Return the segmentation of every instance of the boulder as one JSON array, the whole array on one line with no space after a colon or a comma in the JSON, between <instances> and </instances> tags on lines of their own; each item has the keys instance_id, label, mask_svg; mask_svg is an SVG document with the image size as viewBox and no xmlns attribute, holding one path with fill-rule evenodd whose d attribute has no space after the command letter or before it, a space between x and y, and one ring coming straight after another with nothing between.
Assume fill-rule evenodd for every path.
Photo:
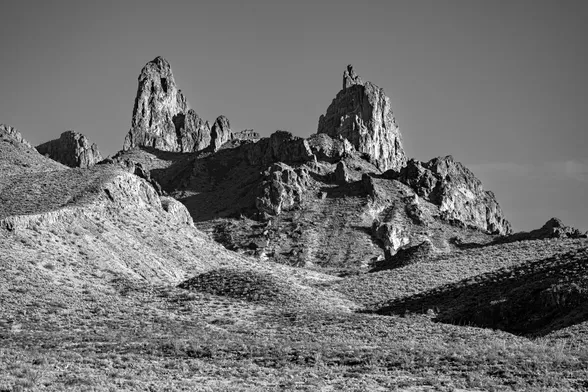
<instances>
[{"instance_id":1,"label":"boulder","mask_svg":"<svg viewBox=\"0 0 588 392\"><path fill-rule=\"evenodd\" d=\"M383 171L390 169L400 169L406 164L406 157L402 145L400 132L391 108L390 100L385 94L383 89L370 82L364 82L349 65L343 76L343 88L337 95L327 110L326 114L319 117L318 134L324 133L334 138L342 137L348 141L373 164Z\"/></svg>"},{"instance_id":2,"label":"boulder","mask_svg":"<svg viewBox=\"0 0 588 392\"><path fill-rule=\"evenodd\" d=\"M385 177L397 180L409 186L421 197L439 206L442 218L455 224L477 228L493 234L510 234L512 230L510 224L505 218L493 192L483 190L481 181L469 170L459 162L455 162L452 156L433 158L428 162L421 162L413 159L409 160L406 166L398 171L392 170L385 173Z\"/></svg>"},{"instance_id":3,"label":"boulder","mask_svg":"<svg viewBox=\"0 0 588 392\"><path fill-rule=\"evenodd\" d=\"M52 159L71 167L87 168L93 166L103 159L96 144L89 141L90 140L80 133L71 130L62 133L59 139L52 140L35 147L40 154L47 156Z\"/></svg>"}]
</instances>

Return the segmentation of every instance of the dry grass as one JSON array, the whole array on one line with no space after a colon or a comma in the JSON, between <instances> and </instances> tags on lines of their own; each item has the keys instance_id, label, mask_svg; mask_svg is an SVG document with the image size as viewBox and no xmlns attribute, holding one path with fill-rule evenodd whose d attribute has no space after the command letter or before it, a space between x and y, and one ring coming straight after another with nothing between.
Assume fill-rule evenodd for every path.
<instances>
[{"instance_id":1,"label":"dry grass","mask_svg":"<svg viewBox=\"0 0 588 392\"><path fill-rule=\"evenodd\" d=\"M162 208L158 197L133 175L101 169L40 174L22 173L2 181L6 204L2 215L36 214L37 218L22 217L24 224L0 231L0 391L48 390L103 391L264 391L287 390L307 391L472 390L568 391L588 389L588 327L582 322L533 340L496 330L434 322L435 314L383 315L354 312L358 308L371 309L387 301L426 292L444 284L452 284L506 267L514 267L573 250L586 249L586 240L540 241L489 246L439 254L425 262L388 271L356 274L342 278L316 271L252 259L227 250ZM44 192L64 192L70 197L87 194L72 209L64 207L66 196L53 203ZM342 214L346 207L344 198L332 197L326 203L338 204ZM179 283L194 277L190 291L176 287ZM46 187L36 192L30 178ZM287 228L294 222L281 222Z\"/></svg>"}]
</instances>

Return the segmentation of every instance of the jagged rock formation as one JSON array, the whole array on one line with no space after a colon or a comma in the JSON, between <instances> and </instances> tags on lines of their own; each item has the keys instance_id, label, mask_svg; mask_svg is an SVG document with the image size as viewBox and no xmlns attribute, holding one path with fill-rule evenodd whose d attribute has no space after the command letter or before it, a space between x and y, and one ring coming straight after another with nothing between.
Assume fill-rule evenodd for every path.
<instances>
[{"instance_id":1,"label":"jagged rock formation","mask_svg":"<svg viewBox=\"0 0 588 392\"><path fill-rule=\"evenodd\" d=\"M33 148L32 145L25 140L17 129L11 126L4 124L0 124L0 135L12 138L14 140L19 143L20 143L29 148Z\"/></svg>"},{"instance_id":2,"label":"jagged rock formation","mask_svg":"<svg viewBox=\"0 0 588 392\"><path fill-rule=\"evenodd\" d=\"M296 170L289 166L283 163L274 163L265 173L265 179L260 185L260 195L256 200L256 208L262 213L270 215L279 215L283 210L287 210L299 205L302 200L302 196L309 181L309 176L307 171L303 168Z\"/></svg>"},{"instance_id":3,"label":"jagged rock formation","mask_svg":"<svg viewBox=\"0 0 588 392\"><path fill-rule=\"evenodd\" d=\"M571 238L586 238L588 233L583 233L578 229L565 225L559 218L550 218L541 228L527 232L521 232L506 236L501 237L496 240L495 243L506 243L511 242L533 240L548 239L552 239L556 238L560 239Z\"/></svg>"},{"instance_id":4,"label":"jagged rock formation","mask_svg":"<svg viewBox=\"0 0 588 392\"><path fill-rule=\"evenodd\" d=\"M132 118L131 128L124 141L123 150L128 150L135 147L148 147L164 151L179 152L193 152L202 150L214 144L213 149L216 150L218 144L231 138L231 133L228 121L223 115L215 121L216 128L213 136L208 122L203 121L189 106L186 98L176 85L170 64L163 57L158 57L145 65L140 74L138 81L138 88Z\"/></svg>"},{"instance_id":5,"label":"jagged rock formation","mask_svg":"<svg viewBox=\"0 0 588 392\"><path fill-rule=\"evenodd\" d=\"M152 83L155 93L147 102L164 98L180 104L154 108L163 114L167 109L170 114L155 119L172 118L174 134L170 140L179 140L178 147L166 147L170 151L206 150L206 153L184 156L137 150L125 152L118 159L133 161L126 169L156 184L186 205L198 227L210 232L228 248L298 265L322 265L345 264L367 266L375 259L386 259L388 265L399 265L397 254L430 241L435 252L449 252L456 247L449 239L456 237L492 241L492 234L510 233L510 227L504 219L492 193L483 190L479 181L464 167L448 158L422 163L411 160L408 166L399 131L390 107L390 101L381 88L362 80L349 66L343 76L343 87L320 120L318 132L307 139L295 136L286 131L277 131L264 139L250 129L232 135L228 119L222 116L210 127L191 110L186 113L185 99L166 98L162 91L173 96L176 83L156 81ZM173 81L167 62L155 59L155 74L144 71L146 80L163 77ZM165 127L165 121L149 123L147 114L139 125ZM257 224L270 225L272 229L255 229ZM140 86L139 102L144 102L143 95ZM189 131L196 128L205 130L199 133Z\"/></svg>"},{"instance_id":6,"label":"jagged rock formation","mask_svg":"<svg viewBox=\"0 0 588 392\"><path fill-rule=\"evenodd\" d=\"M174 123L178 145L174 151L185 152L199 151L208 147L211 143L211 133L209 123L198 116L194 110L190 109L184 114L179 112L175 117Z\"/></svg>"},{"instance_id":7,"label":"jagged rock formation","mask_svg":"<svg viewBox=\"0 0 588 392\"><path fill-rule=\"evenodd\" d=\"M298 163L306 162L313 159L313 154L307 141L300 137L293 136L290 132L284 131L276 131L268 138L264 138L255 143L245 145L245 153L247 161L252 165L267 165L275 162Z\"/></svg>"},{"instance_id":8,"label":"jagged rock formation","mask_svg":"<svg viewBox=\"0 0 588 392\"><path fill-rule=\"evenodd\" d=\"M337 138L332 138L326 134L320 133L313 135L306 140L312 152L316 157L319 160L335 163L355 152L357 152L348 140L341 137Z\"/></svg>"},{"instance_id":9,"label":"jagged rock formation","mask_svg":"<svg viewBox=\"0 0 588 392\"><path fill-rule=\"evenodd\" d=\"M399 169L405 165L406 157L402 145L400 131L392 112L389 98L385 94L383 89L370 82L363 82L355 73L352 67L348 66L343 78L343 88L337 95L327 110L326 114L319 118L318 133L325 133L334 138L342 137L346 139L360 152L365 154L367 158L381 170Z\"/></svg>"},{"instance_id":10,"label":"jagged rock formation","mask_svg":"<svg viewBox=\"0 0 588 392\"><path fill-rule=\"evenodd\" d=\"M103 160L96 144L90 142L88 138L81 134L72 130L70 130L62 133L59 139L52 140L35 147L39 153L64 164L70 167L75 167L88 168Z\"/></svg>"},{"instance_id":11,"label":"jagged rock formation","mask_svg":"<svg viewBox=\"0 0 588 392\"><path fill-rule=\"evenodd\" d=\"M510 234L512 230L509 222L505 219L493 192L483 190L482 184L474 175L474 174L459 162L455 162L451 156L433 158L428 162L421 162L413 159L409 160L406 166L398 171L390 171L384 174L387 178L396 179L409 186L421 197L438 206L442 214L442 218L448 221L478 228L494 234Z\"/></svg>"}]
</instances>

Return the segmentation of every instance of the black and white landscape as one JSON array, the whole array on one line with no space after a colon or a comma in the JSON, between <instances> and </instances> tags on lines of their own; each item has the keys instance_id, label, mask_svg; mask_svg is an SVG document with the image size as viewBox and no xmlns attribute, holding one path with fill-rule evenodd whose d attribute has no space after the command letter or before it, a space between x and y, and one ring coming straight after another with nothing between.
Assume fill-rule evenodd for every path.
<instances>
[{"instance_id":1,"label":"black and white landscape","mask_svg":"<svg viewBox=\"0 0 588 392\"><path fill-rule=\"evenodd\" d=\"M178 43L145 45L123 99L127 122L112 130L117 115L107 101L118 102L122 88L106 95L92 73L82 70L90 102L100 97L104 105L89 105L103 117L103 126L88 114L87 133L72 110L84 104L62 98L78 87L66 84L50 94L64 111L47 118L48 124L63 121L64 129L27 129L28 122L13 103L0 106L0 391L579 391L588 389L588 240L585 206L579 206L574 190L583 191L587 178L578 147L569 147L565 137L573 131L560 130L561 140L552 146L553 158L545 158L542 164L476 161L471 157L487 153L461 133L451 152L433 135L421 150L418 138L406 131L398 104L403 96L393 97L394 87L362 70L380 68L381 46L356 50L377 56L339 64L331 79L311 78L317 90L327 91L326 100L293 88L290 93L321 108L307 133L291 131L286 122L283 129L258 129L246 125L247 99L236 105L228 95L212 116L206 94L192 97L191 71L174 60L183 58L184 47ZM476 37L486 17L503 19L506 26L518 26L538 43L544 32L536 30L537 21L556 11L553 21L564 35L575 32L578 15L588 16L587 7L571 3L565 11L563 5L543 3L531 6L527 20L515 4L510 11L484 3L446 1L449 10L410 5L406 2L384 6L373 4L371 25L360 9L356 18L362 23L345 20L346 28L365 38L382 18L398 19L401 10L413 21L420 12L436 10L457 29L446 49L453 52L466 31ZM156 34L140 22L152 21L162 5L145 4L137 9L60 3L55 6L68 15L92 13L97 24L72 22L79 33L105 45L95 50L117 51L134 33ZM247 20L258 20L249 13L258 10L266 17L307 15L313 8L309 5L252 4L215 21L229 32ZM560 56L560 65L575 75L577 64L586 64L586 48L555 49L555 42L541 42ZM116 31L121 15L134 11L121 42L97 38L102 15ZM170 25L193 32L200 27L180 23L193 5L172 12L180 20L159 21L162 37L175 37ZM6 75L16 75L18 60L7 60L3 95L20 100L16 85ZM519 202L541 207L542 222L518 212L516 222L508 215ZM290 70L266 63L260 72L269 78L260 91L279 80L282 71L286 81ZM580 119L580 107L586 107L586 92L565 91L576 103L566 108L572 119ZM245 30L244 37L230 36L245 45L248 31L283 33L270 17L268 24ZM476 94L450 115L474 118ZM255 97L250 90L251 101L279 107L289 96ZM247 74L219 78L215 87L226 92L231 80L248 78ZM40 20L50 38L62 30L46 18ZM36 29L13 33L14 42L28 42ZM203 5L199 17L217 15L219 5ZM112 58L107 71L113 80L122 80ZM14 4L9 25L26 14ZM25 108L32 124L41 120L34 107ZM114 138L102 152L98 142L106 134ZM501 178L496 193L483 179ZM392 63L384 67L394 78L403 79ZM503 42L506 59L517 43ZM432 38L437 26L428 22L424 32ZM314 18L301 19L311 29L319 26ZM546 82L546 94L564 94ZM328 38L328 33L316 31L318 43ZM537 48L528 47L528 57L540 56ZM544 185L534 205L535 186ZM507 156L508 142L495 156ZM528 198L512 201L527 188ZM588 87L583 74L575 85ZM316 5L316 16L325 12L324 5ZM539 64L536 73L547 72L547 65ZM286 32L294 21L283 19ZM531 105L548 98L529 98ZM520 138L533 138L524 128ZM434 155L416 159L433 148ZM504 177L487 174L497 169ZM536 139L547 140L540 129ZM505 187L514 177L519 184Z\"/></svg>"}]
</instances>

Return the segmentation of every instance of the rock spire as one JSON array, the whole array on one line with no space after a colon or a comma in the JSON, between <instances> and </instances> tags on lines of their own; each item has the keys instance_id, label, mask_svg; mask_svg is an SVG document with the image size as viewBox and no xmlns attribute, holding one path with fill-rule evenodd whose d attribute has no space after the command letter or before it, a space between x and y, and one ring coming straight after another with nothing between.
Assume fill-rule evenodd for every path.
<instances>
[{"instance_id":1,"label":"rock spire","mask_svg":"<svg viewBox=\"0 0 588 392\"><path fill-rule=\"evenodd\" d=\"M209 148L217 150L221 141L229 140L232 133L228 125L228 121L223 115L214 122L224 125L221 130L222 136L217 137L213 140L209 123L200 118L194 110L190 109L186 98L176 84L169 62L162 57L157 57L144 66L138 78L138 88L132 116L131 128L124 141L123 150L128 150L135 147L147 147L165 151L178 152L193 152Z\"/></svg>"},{"instance_id":2,"label":"rock spire","mask_svg":"<svg viewBox=\"0 0 588 392\"><path fill-rule=\"evenodd\" d=\"M319 118L318 133L325 133L334 138L341 137L348 140L360 153L364 153L368 159L383 171L390 169L399 169L405 165L406 157L402 146L401 135L390 105L390 100L385 94L383 89L370 82L364 82L355 72L350 64L343 75L343 88L337 95L328 108L326 114Z\"/></svg>"}]
</instances>

